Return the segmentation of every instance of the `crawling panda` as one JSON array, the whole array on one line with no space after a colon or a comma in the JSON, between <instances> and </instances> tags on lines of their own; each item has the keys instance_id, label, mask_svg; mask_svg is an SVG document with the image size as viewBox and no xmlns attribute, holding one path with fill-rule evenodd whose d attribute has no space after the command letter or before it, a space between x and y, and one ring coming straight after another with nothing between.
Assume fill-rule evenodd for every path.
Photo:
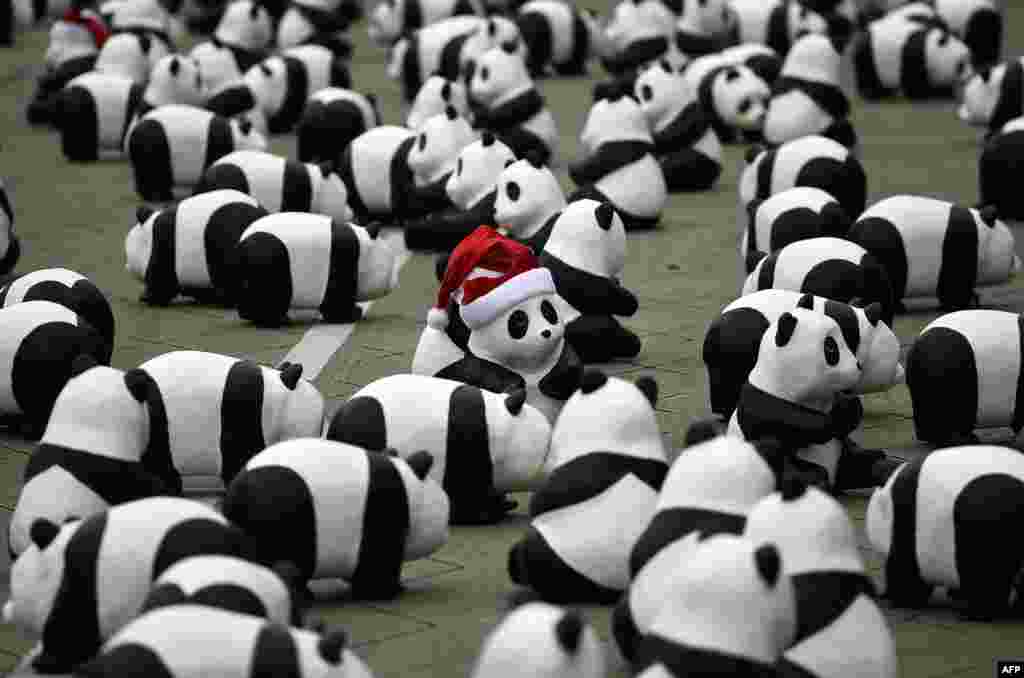
<instances>
[{"instance_id":1,"label":"crawling panda","mask_svg":"<svg viewBox=\"0 0 1024 678\"><path fill-rule=\"evenodd\" d=\"M983 69L971 75L962 86L961 101L957 113L962 121L972 126L987 127L989 138L1010 121L1024 115L1024 59L1016 58L1007 60L988 69Z\"/></svg>"},{"instance_id":2,"label":"crawling panda","mask_svg":"<svg viewBox=\"0 0 1024 678\"><path fill-rule=\"evenodd\" d=\"M121 156L123 149L124 141L135 111L142 100L144 88L130 79L121 76L92 71L72 79L57 96L54 103L53 122L61 137L61 146L64 156L71 162L96 162L102 154Z\"/></svg>"},{"instance_id":3,"label":"crawling panda","mask_svg":"<svg viewBox=\"0 0 1024 678\"><path fill-rule=\"evenodd\" d=\"M3 253L0 257L0 275L6 275L14 268L20 258L21 249L20 242L14 231L15 215L8 192L2 181L0 181L0 249Z\"/></svg>"},{"instance_id":4,"label":"crawling panda","mask_svg":"<svg viewBox=\"0 0 1024 678\"><path fill-rule=\"evenodd\" d=\"M364 94L348 89L337 87L326 87L316 91L310 96L296 125L297 159L301 162L335 162L350 142L364 132L382 124L382 118L376 96L372 93Z\"/></svg>"},{"instance_id":5,"label":"crawling panda","mask_svg":"<svg viewBox=\"0 0 1024 678\"><path fill-rule=\"evenodd\" d=\"M712 124L711 117L689 89L681 76L663 59L641 71L634 85L634 92L650 125L657 158L661 166L668 191L672 193L688 191L709 190L717 181L721 173L721 142Z\"/></svg>"},{"instance_id":6,"label":"crawling panda","mask_svg":"<svg viewBox=\"0 0 1024 678\"><path fill-rule=\"evenodd\" d=\"M408 36L400 39L390 48L387 71L389 77L400 82L403 99L407 102L412 102L420 88L430 76L442 70L442 61L455 62L444 71L459 73L459 51L467 36L481 27L486 22L480 17L469 15L449 17L417 30Z\"/></svg>"},{"instance_id":7,"label":"crawling panda","mask_svg":"<svg viewBox=\"0 0 1024 678\"><path fill-rule=\"evenodd\" d=\"M1013 179L1017 174L1024 154L1022 143L1024 139L1024 117L1014 119L1004 125L986 140L978 162L978 176L980 204L993 206L1003 218L1017 221L1024 220L1024 204Z\"/></svg>"},{"instance_id":8,"label":"crawling panda","mask_svg":"<svg viewBox=\"0 0 1024 678\"><path fill-rule=\"evenodd\" d=\"M423 450L403 459L394 454L371 451L347 444L313 437L282 442L270 447L252 459L229 486L223 504L224 515L252 537L265 543L270 556L295 562L303 579L343 578L350 584L353 597L364 599L390 599L400 594L402 562L427 557L447 542L449 530L449 497L429 475L434 458Z\"/></svg>"},{"instance_id":9,"label":"crawling panda","mask_svg":"<svg viewBox=\"0 0 1024 678\"><path fill-rule=\"evenodd\" d=\"M34 271L16 276L0 288L0 308L4 308L27 301L39 300L55 302L73 311L86 320L105 340L112 347L114 343L115 320L109 301L102 291L90 280L77 272L62 268L49 268Z\"/></svg>"},{"instance_id":10,"label":"crawling panda","mask_svg":"<svg viewBox=\"0 0 1024 678\"><path fill-rule=\"evenodd\" d=\"M410 105L405 118L405 126L410 129L415 130L431 117L444 112L450 105L454 108L459 116L471 121L473 117L468 101L466 86L461 79L455 80L450 80L438 74L433 74L421 86Z\"/></svg>"},{"instance_id":11,"label":"crawling panda","mask_svg":"<svg viewBox=\"0 0 1024 678\"><path fill-rule=\"evenodd\" d=\"M850 219L855 220L864 212L867 200L867 180L863 166L851 150L831 139L814 135L796 139L769 150L756 146L748 149L738 183L740 206L746 211L752 201L765 199L779 192L798 186L819 188L835 198L843 208Z\"/></svg>"},{"instance_id":12,"label":"crawling panda","mask_svg":"<svg viewBox=\"0 0 1024 678\"><path fill-rule=\"evenodd\" d=\"M845 237L851 226L851 222L845 211L835 198L821 189L805 186L798 186L775 194L762 200L756 199L747 206L749 221L740 238L740 255L747 264L745 272L749 274L761 253L771 253L793 242L813 237L827 236L840 238Z\"/></svg>"},{"instance_id":13,"label":"crawling panda","mask_svg":"<svg viewBox=\"0 0 1024 678\"><path fill-rule=\"evenodd\" d=\"M555 217L567 204L567 199L556 176L537 156L530 155L507 166L498 177L494 213L495 221L505 229L509 236L527 245L536 252L542 251Z\"/></svg>"},{"instance_id":14,"label":"crawling panda","mask_svg":"<svg viewBox=\"0 0 1024 678\"><path fill-rule=\"evenodd\" d=\"M253 542L216 510L200 502L176 497L150 497L114 506L98 514L59 526L41 517L32 523L29 532L31 543L11 566L11 595L3 610L4 621L41 638L42 652L31 664L39 672L63 673L96 655L103 643L137 615L154 580L171 565L191 555L224 554L251 559L257 557ZM211 628L200 627L207 635Z\"/></svg>"},{"instance_id":15,"label":"crawling panda","mask_svg":"<svg viewBox=\"0 0 1024 678\"><path fill-rule=\"evenodd\" d=\"M151 610L126 626L104 644L97 655L76 669L77 674L90 678L114 678L120 676L145 676L172 675L178 678L200 678L211 673L220 676L240 676L287 672L293 675L323 678L372 678L373 674L358 655L346 647L347 635L343 630L329 631L323 634L246 614L194 604L182 604Z\"/></svg>"},{"instance_id":16,"label":"crawling panda","mask_svg":"<svg viewBox=\"0 0 1024 678\"><path fill-rule=\"evenodd\" d=\"M392 2L380 1L368 17L368 35L373 42L382 46L392 45L402 37L416 30L453 16L468 15L481 16L485 14L483 5L479 0L396 0Z\"/></svg>"},{"instance_id":17,"label":"crawling panda","mask_svg":"<svg viewBox=\"0 0 1024 678\"><path fill-rule=\"evenodd\" d=\"M459 117L453 107L448 107L443 114L431 117L417 131L416 142L408 153L407 163L412 175L414 189L426 208L444 209L452 206L447 194L446 188L449 178L456 168L462 150L477 140L477 134L466 120Z\"/></svg>"},{"instance_id":18,"label":"crawling panda","mask_svg":"<svg viewBox=\"0 0 1024 678\"><path fill-rule=\"evenodd\" d=\"M372 300L387 295L398 283L397 249L394 242L356 225L343 223L326 216L304 213L282 212L263 217L252 223L241 235L238 246L238 311L241 318L261 325L274 326L285 320L289 309L318 309L326 323L351 323L361 318L362 312L356 301Z\"/></svg>"},{"instance_id":19,"label":"crawling panda","mask_svg":"<svg viewBox=\"0 0 1024 678\"><path fill-rule=\"evenodd\" d=\"M798 0L730 0L731 9L736 14L739 43L763 43L784 58L791 47L802 35L810 33L825 34L829 33L829 23L825 18Z\"/></svg>"},{"instance_id":20,"label":"crawling panda","mask_svg":"<svg viewBox=\"0 0 1024 678\"><path fill-rule=\"evenodd\" d=\"M597 100L591 108L579 137L585 154L581 161L570 165L570 176L579 188L568 200L587 198L610 203L620 215L627 230L649 229L656 226L668 197L668 189L662 168L654 156L654 144L644 113L636 99L630 94L618 98Z\"/></svg>"},{"instance_id":21,"label":"crawling panda","mask_svg":"<svg viewBox=\"0 0 1024 678\"><path fill-rule=\"evenodd\" d=\"M284 212L307 212L320 214L344 221L351 220L352 214L347 202L347 193L340 177L325 165L320 166L293 161L264 151L244 150L229 153L212 164L204 173L192 195L226 189L236 190L251 196L269 213Z\"/></svg>"},{"instance_id":22,"label":"crawling panda","mask_svg":"<svg viewBox=\"0 0 1024 678\"><path fill-rule=\"evenodd\" d=\"M585 75L587 62L592 55L600 53L601 36L596 13L592 10L553 0L529 0L517 8L515 19L527 51L527 67L532 77L540 77L549 68L560 76L576 76Z\"/></svg>"},{"instance_id":23,"label":"crawling panda","mask_svg":"<svg viewBox=\"0 0 1024 678\"><path fill-rule=\"evenodd\" d=\"M899 607L920 607L926 605L935 587L945 587L963 601L967 618L977 621L990 621L1006 614L1015 592L1018 602L1021 595L1019 574L1024 564L1024 552L1021 543L995 544L990 536L1019 523L1024 515L1024 457L1016 449L987 445L972 445L941 448L901 466L882 488L876 490L869 501L865 521L869 544L884 557L886 589L883 596Z\"/></svg>"},{"instance_id":24,"label":"crawling panda","mask_svg":"<svg viewBox=\"0 0 1024 678\"><path fill-rule=\"evenodd\" d=\"M539 485L551 435L551 428L546 418L532 406L525 404L525 391L503 395L445 379L411 374L380 378L357 392L336 411L325 434L327 439L354 445L373 451L395 450L404 458L425 449L435 460L431 473L447 494L451 504L449 521L453 524L486 524L500 521L516 503L505 499L506 492L535 490Z\"/></svg>"},{"instance_id":25,"label":"crawling panda","mask_svg":"<svg viewBox=\"0 0 1024 678\"><path fill-rule=\"evenodd\" d=\"M711 117L712 126L723 143L735 143L739 132L748 137L756 137L761 134L771 93L770 85L750 67L736 64L719 55L710 55L693 61L683 72L683 76L691 90L696 92L697 99Z\"/></svg>"},{"instance_id":26,"label":"crawling panda","mask_svg":"<svg viewBox=\"0 0 1024 678\"><path fill-rule=\"evenodd\" d=\"M31 545L30 528L36 519L42 518L59 525L72 518L85 518L118 504L170 492L160 479L141 463L148 445L150 427L159 428L159 422L149 410L151 383L146 374L136 369L127 372L99 365L92 356L82 355L73 362L70 378L58 395L41 440L33 451L26 465L8 533L8 546L12 562Z\"/></svg>"},{"instance_id":27,"label":"crawling panda","mask_svg":"<svg viewBox=\"0 0 1024 678\"><path fill-rule=\"evenodd\" d=\"M137 117L145 114L159 106L171 104L202 106L206 95L202 75L196 60L176 55L167 55L154 65L140 101L133 111L133 116Z\"/></svg>"},{"instance_id":28,"label":"crawling panda","mask_svg":"<svg viewBox=\"0 0 1024 678\"><path fill-rule=\"evenodd\" d=\"M873 21L855 40L854 57L856 85L862 97L869 100L876 100L899 93L911 100L933 98L952 99L955 85L970 74L971 56L969 48L958 38L941 27L925 25L897 17Z\"/></svg>"},{"instance_id":29,"label":"crawling panda","mask_svg":"<svg viewBox=\"0 0 1024 678\"><path fill-rule=\"evenodd\" d=\"M169 202L174 200L174 189L192 190L201 178L204 171L216 160L235 150L264 150L267 143L265 137L254 130L248 121L231 120L196 107L175 104L159 107L140 118L127 135L125 146L131 162L137 192L143 200L155 202Z\"/></svg>"}]
</instances>

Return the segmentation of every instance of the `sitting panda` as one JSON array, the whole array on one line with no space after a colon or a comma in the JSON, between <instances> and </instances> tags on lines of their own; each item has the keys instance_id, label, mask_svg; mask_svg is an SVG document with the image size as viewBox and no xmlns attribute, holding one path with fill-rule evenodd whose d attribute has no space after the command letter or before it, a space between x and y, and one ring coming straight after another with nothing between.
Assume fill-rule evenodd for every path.
<instances>
[{"instance_id":1,"label":"sitting panda","mask_svg":"<svg viewBox=\"0 0 1024 678\"><path fill-rule=\"evenodd\" d=\"M390 78L401 82L402 98L407 102L413 101L422 86L430 76L441 71L443 61L459 63L459 53L462 44L470 33L478 30L486 20L471 14L451 17L417 30L408 36L400 39L390 49L387 65L387 73ZM459 66L449 66L448 71L459 72Z\"/></svg>"},{"instance_id":2,"label":"sitting panda","mask_svg":"<svg viewBox=\"0 0 1024 678\"><path fill-rule=\"evenodd\" d=\"M736 14L738 43L762 43L776 51L780 56L785 57L799 37L807 33L828 34L829 25L825 18L798 0L730 0L731 9Z\"/></svg>"},{"instance_id":3,"label":"sitting panda","mask_svg":"<svg viewBox=\"0 0 1024 678\"><path fill-rule=\"evenodd\" d=\"M994 134L1010 121L1024 115L1024 59L1009 59L989 69L985 69L970 76L962 88L961 101L957 114L962 121L972 126L987 127L987 135L990 139Z\"/></svg>"},{"instance_id":4,"label":"sitting panda","mask_svg":"<svg viewBox=\"0 0 1024 678\"><path fill-rule=\"evenodd\" d=\"M91 71L72 79L55 98L52 120L61 137L61 149L66 159L72 162L96 162L102 156L123 157L125 137L136 111L142 100L144 88L129 78L117 75Z\"/></svg>"},{"instance_id":5,"label":"sitting panda","mask_svg":"<svg viewBox=\"0 0 1024 678\"><path fill-rule=\"evenodd\" d=\"M468 120L472 120L473 116L468 101L468 95L466 85L460 80L449 80L438 74L433 74L423 83L409 107L405 117L405 126L413 130L417 129L428 119L432 116L445 111L448 106L454 107L457 113Z\"/></svg>"},{"instance_id":6,"label":"sitting panda","mask_svg":"<svg viewBox=\"0 0 1024 678\"><path fill-rule=\"evenodd\" d=\"M427 120L417 133L417 140L407 156L407 161L417 193L426 200L435 204L441 209L452 207L446 189L449 178L456 168L460 154L464 148L477 140L477 134L465 119L459 118L454 108L448 107L443 115L437 115Z\"/></svg>"},{"instance_id":7,"label":"sitting panda","mask_svg":"<svg viewBox=\"0 0 1024 678\"><path fill-rule=\"evenodd\" d=\"M601 59L603 67L617 80L625 80L625 87L632 85L632 77L640 66L659 59L668 52L674 39L675 27L678 17L660 0L628 0L617 4L609 21L604 30L605 53Z\"/></svg>"},{"instance_id":8,"label":"sitting panda","mask_svg":"<svg viewBox=\"0 0 1024 678\"><path fill-rule=\"evenodd\" d=\"M517 9L515 21L526 47L526 63L531 76L535 78L544 76L549 69L559 76L580 76L586 74L587 61L593 56L601 54L603 37L595 11L555 0L528 0Z\"/></svg>"},{"instance_id":9,"label":"sitting panda","mask_svg":"<svg viewBox=\"0 0 1024 678\"><path fill-rule=\"evenodd\" d=\"M337 87L327 87L314 92L306 102L301 116L296 126L296 154L299 162L335 162L351 141L364 132L382 124L382 118L377 97L372 93L362 93L349 89Z\"/></svg>"},{"instance_id":10,"label":"sitting panda","mask_svg":"<svg viewBox=\"0 0 1024 678\"><path fill-rule=\"evenodd\" d=\"M520 36L518 27L512 19L497 15L493 15L487 18L486 22L475 30L449 43L438 69L438 73L449 79L461 79L468 87L478 60L485 52L498 47L503 47L517 56L526 63L526 47Z\"/></svg>"},{"instance_id":11,"label":"sitting panda","mask_svg":"<svg viewBox=\"0 0 1024 678\"><path fill-rule=\"evenodd\" d=\"M386 47L392 45L405 35L424 27L453 16L466 15L482 16L485 12L479 0L396 0L392 2L379 1L368 17L368 35L371 41L378 45Z\"/></svg>"},{"instance_id":12,"label":"sitting panda","mask_svg":"<svg viewBox=\"0 0 1024 678\"><path fill-rule=\"evenodd\" d=\"M177 55L168 55L161 59L153 68L141 100L132 114L137 118L162 105L177 104L196 106L202 106L205 99L206 92L198 61Z\"/></svg>"},{"instance_id":13,"label":"sitting panda","mask_svg":"<svg viewBox=\"0 0 1024 678\"><path fill-rule=\"evenodd\" d=\"M758 138L763 127L771 92L769 84L752 69L744 65L738 65L720 55L710 55L693 61L683 72L683 76L690 90L696 93L697 99L711 117L712 125L723 144L735 142L740 131L745 137Z\"/></svg>"},{"instance_id":14,"label":"sitting panda","mask_svg":"<svg viewBox=\"0 0 1024 678\"><path fill-rule=\"evenodd\" d=\"M231 0L210 41L200 43L192 48L189 55L199 61L204 77L208 77L211 89L240 77L250 68L264 59L273 40L273 22L266 8L253 0ZM225 55L231 56L229 60L223 59Z\"/></svg>"}]
</instances>

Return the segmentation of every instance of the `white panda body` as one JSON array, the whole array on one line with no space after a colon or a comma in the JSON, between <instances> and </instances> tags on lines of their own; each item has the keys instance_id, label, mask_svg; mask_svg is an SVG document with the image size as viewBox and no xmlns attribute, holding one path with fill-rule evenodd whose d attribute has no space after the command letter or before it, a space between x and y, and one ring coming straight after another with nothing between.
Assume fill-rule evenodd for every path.
<instances>
[{"instance_id":1,"label":"white panda body","mask_svg":"<svg viewBox=\"0 0 1024 678\"><path fill-rule=\"evenodd\" d=\"M511 237L526 242L538 235L545 239L544 228L548 221L567 205L566 197L557 178L548 167L539 162L535 164L529 159L520 159L505 168L498 178L495 205L495 220L505 228ZM544 241L532 242L538 251L543 248Z\"/></svg>"},{"instance_id":2,"label":"white panda body","mask_svg":"<svg viewBox=\"0 0 1024 678\"><path fill-rule=\"evenodd\" d=\"M800 291L808 274L823 261L833 259L855 262L859 262L868 253L863 247L843 239L830 237L820 237L796 242L778 251L772 280L774 281L771 288L760 287L760 270L763 264L759 262L757 266L746 279L741 294L745 295L763 289L777 289Z\"/></svg>"},{"instance_id":3,"label":"white panda body","mask_svg":"<svg viewBox=\"0 0 1024 678\"><path fill-rule=\"evenodd\" d=\"M765 139L775 145L812 133L819 133L828 129L834 122L833 117L826 111L805 91L795 88L783 94L774 96L770 101L764 129Z\"/></svg>"},{"instance_id":4,"label":"white panda body","mask_svg":"<svg viewBox=\"0 0 1024 678\"><path fill-rule=\"evenodd\" d=\"M125 135L135 109L141 100L142 91L140 86L132 80L121 75L92 71L73 78L65 87L61 94L64 101L64 110L61 115L59 125L66 156L73 160L80 159L76 153L69 151L73 148L80 148L85 151L85 140L91 136L93 141L91 145L92 159L101 152L120 155ZM86 120L86 107L91 107L95 112L95 120ZM82 141L76 140L75 135L86 137ZM79 102L84 99L89 101L84 104ZM91 135L87 130L92 128Z\"/></svg>"},{"instance_id":5,"label":"white panda body","mask_svg":"<svg viewBox=\"0 0 1024 678\"><path fill-rule=\"evenodd\" d=\"M343 154L341 172L345 180L351 206L357 214L364 210L372 214L389 214L397 202L400 194L410 188L402 178L403 171L408 172L407 156L415 139L415 132L403 127L385 125L371 129L353 140Z\"/></svg>"},{"instance_id":6,"label":"white panda body","mask_svg":"<svg viewBox=\"0 0 1024 678\"><path fill-rule=\"evenodd\" d=\"M144 86L149 78L151 66L168 53L166 48L160 41L152 40L148 37L129 32L116 32L107 39L98 53L94 69L96 72L122 76L130 79L136 83Z\"/></svg>"}]
</instances>

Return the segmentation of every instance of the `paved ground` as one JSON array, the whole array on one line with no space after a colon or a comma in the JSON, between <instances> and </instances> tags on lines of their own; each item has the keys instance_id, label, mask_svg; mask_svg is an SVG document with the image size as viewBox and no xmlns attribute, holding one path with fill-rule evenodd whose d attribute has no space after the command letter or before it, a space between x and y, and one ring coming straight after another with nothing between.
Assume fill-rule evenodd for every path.
<instances>
[{"instance_id":1,"label":"paved ground","mask_svg":"<svg viewBox=\"0 0 1024 678\"><path fill-rule=\"evenodd\" d=\"M82 272L110 294L118 324L114 365L126 369L163 352L187 348L229 353L273 363L281 359L312 325L307 322L276 331L245 326L233 313L187 304L156 310L138 303L140 288L125 272L123 241L138 202L126 161L106 161L90 166L69 165L62 157L57 136L25 126L21 114L45 47L44 31L20 37L17 48L3 51L0 61L0 171L12 195L25 254L19 271L60 265ZM720 185L709 194L673 196L657 233L631 236L624 282L640 298L640 311L627 323L645 339L639 359L608 368L629 378L652 374L660 385L659 420L668 438L679 441L690 419L706 413L706 390L699 349L707 323L737 294L736 180L744 149L729 148ZM328 621L348 625L355 643L379 676L466 676L483 636L499 616L502 598L511 588L505 569L507 549L525 528L525 517L519 514L498 527L454 529L449 544L433 558L411 564L404 570L409 591L393 604L346 604L343 594L325 589L317 612ZM978 134L957 122L949 105L866 104L858 101L853 108L873 200L895 193L920 193L973 204L977 200L976 169ZM400 289L375 305L344 348L326 366L316 383L335 403L377 377L408 371L415 342L436 286L429 257L417 256L404 268ZM1024 624L978 624L962 622L946 603L937 601L926 610L890 612L903 674L917 678L989 678L995 658L1024 654ZM862 443L915 455L909 396L903 387L866 398ZM563 158L572 158L590 97L591 80L543 82L542 88L561 126ZM383 54L366 44L364 26L355 29L357 49L353 71L356 87L380 94L387 123L400 122L397 87L383 76ZM17 486L33 442L8 435L0 438L0 509L5 523L16 501ZM11 627L0 626L0 670L11 670L31 644ZM982 293L990 307L1024 311L1024 283L1020 281ZM937 314L926 308L897 318L894 329L906 344ZM608 635L608 609L587 609L603 637ZM1011 8L1009 35L1024 32L1024 9ZM863 524L864 496L845 499L854 520ZM0 556L0 598L6 598L7 556ZM277 152L292 153L294 141L289 137L273 141ZM874 573L879 574L879 559L865 548L864 555ZM995 438L1012 444L1008 431L995 431ZM1019 250L1024 251L1024 229L1019 230Z\"/></svg>"}]
</instances>

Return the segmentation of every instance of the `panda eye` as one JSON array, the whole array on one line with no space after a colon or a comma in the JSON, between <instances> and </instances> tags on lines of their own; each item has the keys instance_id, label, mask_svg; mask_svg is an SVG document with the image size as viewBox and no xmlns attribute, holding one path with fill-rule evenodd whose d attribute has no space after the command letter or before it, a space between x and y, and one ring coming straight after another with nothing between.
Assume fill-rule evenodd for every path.
<instances>
[{"instance_id":1,"label":"panda eye","mask_svg":"<svg viewBox=\"0 0 1024 678\"><path fill-rule=\"evenodd\" d=\"M940 47L945 47L949 40L948 34L943 34L936 43Z\"/></svg>"},{"instance_id":2,"label":"panda eye","mask_svg":"<svg viewBox=\"0 0 1024 678\"><path fill-rule=\"evenodd\" d=\"M824 345L824 356L826 363L830 366L834 366L838 364L839 360L839 349L836 340L831 336L825 338Z\"/></svg>"},{"instance_id":3,"label":"panda eye","mask_svg":"<svg viewBox=\"0 0 1024 678\"><path fill-rule=\"evenodd\" d=\"M551 302L547 300L543 300L540 305L540 309L543 316L548 322L549 324L554 325L558 323L559 318L556 310Z\"/></svg>"},{"instance_id":4,"label":"panda eye","mask_svg":"<svg viewBox=\"0 0 1024 678\"><path fill-rule=\"evenodd\" d=\"M522 310L515 310L509 317L507 322L509 335L514 339L518 340L523 338L526 334L529 327L529 316Z\"/></svg>"},{"instance_id":5,"label":"panda eye","mask_svg":"<svg viewBox=\"0 0 1024 678\"><path fill-rule=\"evenodd\" d=\"M517 183L513 181L508 183L506 187L506 192L509 199L513 201L517 201L520 194L520 188Z\"/></svg>"},{"instance_id":6,"label":"panda eye","mask_svg":"<svg viewBox=\"0 0 1024 678\"><path fill-rule=\"evenodd\" d=\"M421 152L425 150L426 144L426 137L425 133L421 133L418 139L418 147Z\"/></svg>"},{"instance_id":7,"label":"panda eye","mask_svg":"<svg viewBox=\"0 0 1024 678\"><path fill-rule=\"evenodd\" d=\"M480 69L480 77L482 81L487 81L489 78L489 67L485 66Z\"/></svg>"},{"instance_id":8,"label":"panda eye","mask_svg":"<svg viewBox=\"0 0 1024 678\"><path fill-rule=\"evenodd\" d=\"M738 107L738 112L741 114L746 114L752 109L753 105L753 101L748 97L743 99L740 103Z\"/></svg>"},{"instance_id":9,"label":"panda eye","mask_svg":"<svg viewBox=\"0 0 1024 678\"><path fill-rule=\"evenodd\" d=\"M457 162L456 171L456 175L461 175L463 167L463 159L459 158Z\"/></svg>"},{"instance_id":10,"label":"panda eye","mask_svg":"<svg viewBox=\"0 0 1024 678\"><path fill-rule=\"evenodd\" d=\"M653 93L652 88L648 85L643 85L641 89L641 97L646 101L651 101L653 98Z\"/></svg>"},{"instance_id":11,"label":"panda eye","mask_svg":"<svg viewBox=\"0 0 1024 678\"><path fill-rule=\"evenodd\" d=\"M801 6L799 12L799 19L802 20L806 20L808 16L808 10L805 6Z\"/></svg>"},{"instance_id":12,"label":"panda eye","mask_svg":"<svg viewBox=\"0 0 1024 678\"><path fill-rule=\"evenodd\" d=\"M956 72L957 76L961 76L964 72L966 68L966 62L961 61L957 63Z\"/></svg>"}]
</instances>

